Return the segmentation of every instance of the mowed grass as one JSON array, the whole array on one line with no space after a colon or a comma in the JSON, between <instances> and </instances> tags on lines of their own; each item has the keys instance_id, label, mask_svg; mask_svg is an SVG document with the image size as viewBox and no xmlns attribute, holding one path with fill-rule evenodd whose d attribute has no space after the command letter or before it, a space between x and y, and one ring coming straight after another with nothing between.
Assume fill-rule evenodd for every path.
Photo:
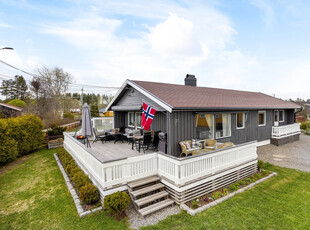
<instances>
[{"instance_id":1,"label":"mowed grass","mask_svg":"<svg viewBox=\"0 0 310 230\"><path fill-rule=\"evenodd\" d=\"M53 156L54 150L42 150L33 154L25 161L9 170L0 176L0 229L127 229L129 225L125 221L117 222L103 211L98 212L82 218L78 217L73 200L67 188ZM193 217L183 212L170 217L156 225L143 228L144 229L310 229L310 173L272 166L268 167L279 174L259 185Z\"/></svg>"}]
</instances>

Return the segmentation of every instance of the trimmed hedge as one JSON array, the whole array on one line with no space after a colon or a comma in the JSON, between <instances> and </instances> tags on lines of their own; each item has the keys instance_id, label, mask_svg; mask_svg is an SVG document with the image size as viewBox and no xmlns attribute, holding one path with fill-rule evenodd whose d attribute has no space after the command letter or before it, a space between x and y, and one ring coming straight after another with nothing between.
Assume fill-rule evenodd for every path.
<instances>
[{"instance_id":1,"label":"trimmed hedge","mask_svg":"<svg viewBox=\"0 0 310 230\"><path fill-rule=\"evenodd\" d=\"M42 130L43 128L43 124L41 120L37 116L33 115L25 115L14 118L0 119L0 165L6 164L14 160L18 157L29 153L39 148L43 141L43 134Z\"/></svg>"},{"instance_id":2,"label":"trimmed hedge","mask_svg":"<svg viewBox=\"0 0 310 230\"><path fill-rule=\"evenodd\" d=\"M64 168L66 172L67 173L74 184L74 186L78 192L79 196L82 201L83 202L87 204L94 204L98 202L99 200L99 193L98 188L94 186L89 178L77 165L75 161L69 153L63 148L58 148L57 151L57 155L61 161Z\"/></svg>"},{"instance_id":3,"label":"trimmed hedge","mask_svg":"<svg viewBox=\"0 0 310 230\"><path fill-rule=\"evenodd\" d=\"M119 191L105 197L104 202L104 208L106 208L108 212L115 215L119 215L124 212L127 208L130 202L130 198L128 194L124 192Z\"/></svg>"}]
</instances>

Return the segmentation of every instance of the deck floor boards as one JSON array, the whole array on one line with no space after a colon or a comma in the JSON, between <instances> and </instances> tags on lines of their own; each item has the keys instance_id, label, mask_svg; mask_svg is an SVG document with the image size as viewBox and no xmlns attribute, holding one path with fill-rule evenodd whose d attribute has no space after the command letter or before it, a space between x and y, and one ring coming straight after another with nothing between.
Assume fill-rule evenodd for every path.
<instances>
[{"instance_id":1,"label":"deck floor boards","mask_svg":"<svg viewBox=\"0 0 310 230\"><path fill-rule=\"evenodd\" d=\"M114 145L114 141L108 142L104 142L104 144L103 145L101 141L98 141L94 143L93 144L91 140L90 145L91 143L91 148L87 148L92 151L94 156L102 162L114 161L126 158L138 156L146 154L153 153L154 151L149 150L144 153L142 148L140 154L136 149L132 150L132 145L127 143L128 142L121 143L123 142L116 142Z\"/></svg>"}]
</instances>

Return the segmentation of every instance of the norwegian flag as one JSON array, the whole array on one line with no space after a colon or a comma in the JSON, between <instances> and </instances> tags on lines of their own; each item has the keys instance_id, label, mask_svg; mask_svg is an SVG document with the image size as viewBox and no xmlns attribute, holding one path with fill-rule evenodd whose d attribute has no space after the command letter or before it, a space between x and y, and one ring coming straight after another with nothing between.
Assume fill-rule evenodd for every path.
<instances>
[{"instance_id":1,"label":"norwegian flag","mask_svg":"<svg viewBox=\"0 0 310 230\"><path fill-rule=\"evenodd\" d=\"M149 130L151 124L154 118L156 111L155 109L149 106L145 103L143 101L143 109L141 121L141 125L144 130Z\"/></svg>"}]
</instances>

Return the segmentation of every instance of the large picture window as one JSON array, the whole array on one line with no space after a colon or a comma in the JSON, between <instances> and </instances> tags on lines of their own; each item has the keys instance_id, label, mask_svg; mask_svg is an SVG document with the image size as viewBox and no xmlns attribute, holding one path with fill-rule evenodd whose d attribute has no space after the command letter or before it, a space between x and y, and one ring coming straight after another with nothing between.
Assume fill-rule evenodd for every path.
<instances>
[{"instance_id":1,"label":"large picture window","mask_svg":"<svg viewBox=\"0 0 310 230\"><path fill-rule=\"evenodd\" d=\"M261 126L265 126L266 124L266 111L258 111L258 125Z\"/></svg>"},{"instance_id":2,"label":"large picture window","mask_svg":"<svg viewBox=\"0 0 310 230\"><path fill-rule=\"evenodd\" d=\"M215 130L216 138L226 137L231 136L231 115L229 114L215 114Z\"/></svg>"},{"instance_id":3,"label":"large picture window","mask_svg":"<svg viewBox=\"0 0 310 230\"><path fill-rule=\"evenodd\" d=\"M243 129L245 126L245 113L237 113L236 116L236 128L239 129Z\"/></svg>"},{"instance_id":4,"label":"large picture window","mask_svg":"<svg viewBox=\"0 0 310 230\"><path fill-rule=\"evenodd\" d=\"M204 139L214 139L213 130L213 125L214 121L213 114L197 114L196 117L196 138L199 139L203 140Z\"/></svg>"},{"instance_id":5,"label":"large picture window","mask_svg":"<svg viewBox=\"0 0 310 230\"><path fill-rule=\"evenodd\" d=\"M128 112L128 126L131 127L140 128L141 126L141 121L142 113L140 112Z\"/></svg>"}]
</instances>

